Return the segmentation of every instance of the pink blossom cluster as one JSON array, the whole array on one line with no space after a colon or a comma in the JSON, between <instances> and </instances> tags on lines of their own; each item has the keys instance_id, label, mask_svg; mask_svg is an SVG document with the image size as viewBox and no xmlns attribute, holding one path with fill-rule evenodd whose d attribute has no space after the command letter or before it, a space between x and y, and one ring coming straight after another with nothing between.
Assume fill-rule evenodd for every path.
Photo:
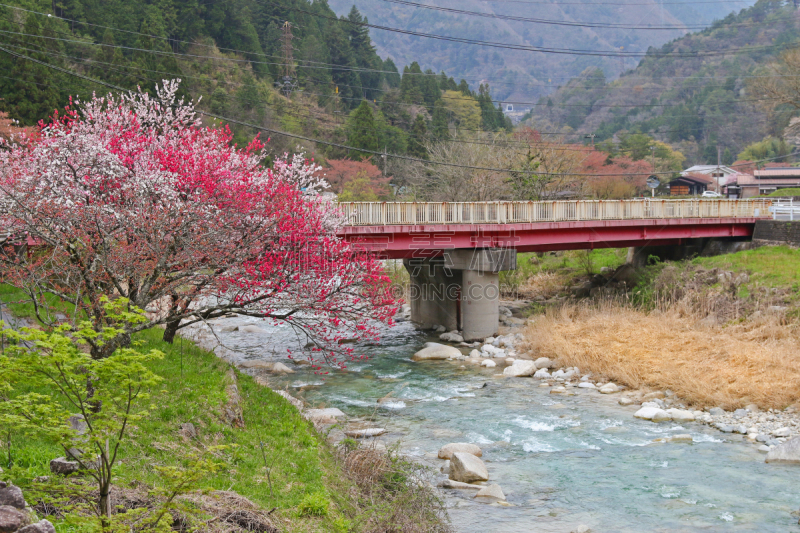
<instances>
[{"instance_id":1,"label":"pink blossom cluster","mask_svg":"<svg viewBox=\"0 0 800 533\"><path fill-rule=\"evenodd\" d=\"M3 281L25 289L38 304L42 319L47 319L45 294L76 304L77 314L89 317L100 327L106 320L101 302L102 296L125 297L140 308L151 310L147 321L126 333L165 324L167 340L188 324L234 314L255 316L289 324L308 340L313 361L341 365L355 353L339 341L351 338L376 338L379 323L390 321L396 308L379 260L358 254L335 234L342 219L334 203L317 194L326 186L318 165L298 154L278 159L271 170L265 166L264 144L257 138L244 148L233 146L230 129L203 126L193 104L175 100L179 81L165 81L153 97L142 91L78 102L40 125L36 135L16 137L0 153L0 192L5 209L0 214L0 225L13 236L3 249ZM108 347L92 347L95 356L107 355ZM25 240L37 244L26 252L20 249Z\"/></svg>"}]
</instances>

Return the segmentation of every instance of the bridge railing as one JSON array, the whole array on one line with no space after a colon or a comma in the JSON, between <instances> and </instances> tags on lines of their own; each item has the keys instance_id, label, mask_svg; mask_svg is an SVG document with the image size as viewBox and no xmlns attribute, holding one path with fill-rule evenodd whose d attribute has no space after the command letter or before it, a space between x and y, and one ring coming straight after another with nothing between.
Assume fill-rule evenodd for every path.
<instances>
[{"instance_id":1,"label":"bridge railing","mask_svg":"<svg viewBox=\"0 0 800 533\"><path fill-rule=\"evenodd\" d=\"M754 218L769 217L770 199L729 200L725 199L634 199L630 200L588 200L529 202L509 201L487 202L354 202L340 203L339 206L347 220L345 225L355 226L370 225L390 225L495 224L605 220L692 218Z\"/></svg>"}]
</instances>

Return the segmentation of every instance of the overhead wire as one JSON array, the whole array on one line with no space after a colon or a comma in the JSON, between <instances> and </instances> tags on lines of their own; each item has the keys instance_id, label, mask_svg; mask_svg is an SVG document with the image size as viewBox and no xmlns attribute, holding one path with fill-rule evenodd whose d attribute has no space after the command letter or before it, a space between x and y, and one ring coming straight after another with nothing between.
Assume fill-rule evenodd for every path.
<instances>
[{"instance_id":1,"label":"overhead wire","mask_svg":"<svg viewBox=\"0 0 800 533\"><path fill-rule=\"evenodd\" d=\"M407 0L382 0L386 2L416 8L463 15L517 22L526 22L535 24L604 29L621 29L658 31L662 30L671 31L706 29L707 25L700 24L696 25L683 24L679 25L663 26L648 25L642 26L620 23L600 23L544 19L514 15L506 15L494 13L487 13L414 2Z\"/></svg>"},{"instance_id":2,"label":"overhead wire","mask_svg":"<svg viewBox=\"0 0 800 533\"><path fill-rule=\"evenodd\" d=\"M485 171L509 173L525 172L519 169L508 169L476 166L438 161L432 161L414 157L397 154L391 154L355 147L282 131L257 125L207 112L200 110L196 111L200 115L230 123L244 126L274 134L358 152L387 157L426 164ZM104 81L95 79L43 61L12 51L0 45L0 50L17 58L27 60L78 78L120 91L129 92L127 89ZM610 177L619 176L620 173L602 174L534 172L535 174L545 176L590 177ZM788 157L795 154L787 154L787 155L750 162L747 166ZM654 171L649 174L673 175L673 171Z\"/></svg>"},{"instance_id":3,"label":"overhead wire","mask_svg":"<svg viewBox=\"0 0 800 533\"><path fill-rule=\"evenodd\" d=\"M487 41L465 37L459 37L435 34L361 22L350 21L349 19L331 17L296 7L286 7L290 10L305 13L322 19L340 21L347 24L396 33L438 40L496 48L564 55L615 57L688 57L692 58L728 55L743 50L751 51L772 49L777 47L786 48L793 45L767 45L755 47L744 47L715 50L688 52L669 52L663 53L647 51L642 52L618 50L595 50L545 47L520 44ZM269 3L276 3L271 0L265 0ZM800 46L797 43L794 47Z\"/></svg>"},{"instance_id":4,"label":"overhead wire","mask_svg":"<svg viewBox=\"0 0 800 533\"><path fill-rule=\"evenodd\" d=\"M85 45L106 47L165 56L176 56L215 60L219 59L241 63L248 63L248 60L241 60L230 58L218 58L211 56L203 56L192 54L185 54L118 45L111 45L107 43L93 43L71 39L67 39L42 35L37 35L20 32L12 32L5 30L0 30L0 34L16 35ZM623 108L663 108L680 107L685 104L599 104L595 102L591 104L560 104L560 107ZM503 100L502 103L507 103L519 105L547 106L547 103L511 101ZM396 105L405 106L421 106L430 107L422 103L413 103L397 102ZM741 102L752 102L774 100L767 98L737 100ZM340 98L359 101L364 98L358 97L347 97L340 94ZM452 98L441 95L442 99L462 100L462 98ZM329 96L318 93L308 93L320 96ZM496 100L492 102L501 102Z\"/></svg>"},{"instance_id":5,"label":"overhead wire","mask_svg":"<svg viewBox=\"0 0 800 533\"><path fill-rule=\"evenodd\" d=\"M86 25L172 42L196 46L200 46L254 56L282 58L281 56L266 54L262 52L246 51L238 49L221 47L149 34L107 26L56 16L58 20ZM316 64L318 66L297 64L296 68L334 68L347 71L392 74L401 74L397 71L390 71L378 69L372 69L301 59L295 59L300 63L304 62ZM261 62L248 59L239 59L211 56L202 56L179 53L173 51L172 54L200 58L231 61L242 63L247 62L272 66L285 66L285 63L277 62ZM501 85L512 84L516 86L539 87L562 87L558 85L548 84L515 83L487 79ZM731 76L671 76L670 79L709 79L727 78ZM52 14L35 11L0 3L0 6L6 7L50 18ZM441 77L442 73L426 72L403 72L401 75ZM568 76L562 77L549 75L548 79L558 79L575 80L576 76ZM627 76L623 76L619 79L633 80L640 79L651 79ZM775 77L750 75L748 76L736 76L744 78ZM143 50L128 47L137 52ZM93 43L102 46L106 43ZM369 88L369 90L375 91L380 89ZM594 88L592 85L583 88ZM518 102L506 102L511 103L525 104ZM84 41L79 41L83 44L88 44ZM159 53L166 53L159 51L155 51ZM504 100L494 100L500 102Z\"/></svg>"}]
</instances>

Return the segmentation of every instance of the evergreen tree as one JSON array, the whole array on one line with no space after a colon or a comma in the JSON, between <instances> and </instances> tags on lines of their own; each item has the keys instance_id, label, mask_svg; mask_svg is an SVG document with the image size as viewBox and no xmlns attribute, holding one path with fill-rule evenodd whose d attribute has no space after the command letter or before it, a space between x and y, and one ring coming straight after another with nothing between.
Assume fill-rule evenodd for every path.
<instances>
[{"instance_id":1,"label":"evergreen tree","mask_svg":"<svg viewBox=\"0 0 800 533\"><path fill-rule=\"evenodd\" d=\"M346 19L351 23L344 25L349 39L351 49L355 63L360 68L359 77L361 84L361 96L370 100L377 99L382 78L381 72L374 72L382 69L383 63L377 55L370 39L368 27L364 26L369 21L361 15L354 4Z\"/></svg>"},{"instance_id":2,"label":"evergreen tree","mask_svg":"<svg viewBox=\"0 0 800 533\"><path fill-rule=\"evenodd\" d=\"M127 70L123 68L125 64L125 60L121 51L117 46L113 31L107 28L103 34L102 43L104 46L100 47L97 51L98 60L103 63L94 68L93 76L120 86L134 88L136 73L127 74Z\"/></svg>"},{"instance_id":3,"label":"evergreen tree","mask_svg":"<svg viewBox=\"0 0 800 533\"><path fill-rule=\"evenodd\" d=\"M462 79L458 85L458 89L463 95L468 96L473 96L473 94L469 87L468 82L467 84L466 80Z\"/></svg>"},{"instance_id":4,"label":"evergreen tree","mask_svg":"<svg viewBox=\"0 0 800 533\"><path fill-rule=\"evenodd\" d=\"M326 94L330 92L330 87L331 79L330 70L322 67L321 63L330 63L330 58L327 50L323 44L316 36L312 34L305 38L300 48L300 57L303 61L300 65L306 65L314 68L302 68L302 66L297 69L299 79L304 82L306 88L313 90L313 92Z\"/></svg>"},{"instance_id":5,"label":"evergreen tree","mask_svg":"<svg viewBox=\"0 0 800 533\"><path fill-rule=\"evenodd\" d=\"M430 108L434 107L435 102L441 98L441 89L439 88L439 84L434 72L429 69L425 71L425 75L420 77L420 87L423 97L424 104Z\"/></svg>"},{"instance_id":6,"label":"evergreen tree","mask_svg":"<svg viewBox=\"0 0 800 533\"><path fill-rule=\"evenodd\" d=\"M384 79L389 88L398 88L401 83L401 77L397 68L391 57L387 57L382 66L382 70L388 71L384 73Z\"/></svg>"},{"instance_id":7,"label":"evergreen tree","mask_svg":"<svg viewBox=\"0 0 800 533\"><path fill-rule=\"evenodd\" d=\"M337 87L340 95L346 98L347 106L355 107L363 95L360 90L361 84L356 62L350 46L350 41L342 29L340 23L328 25L325 37L325 43L330 53L330 62L338 66L331 68L332 83Z\"/></svg>"},{"instance_id":8,"label":"evergreen tree","mask_svg":"<svg viewBox=\"0 0 800 533\"><path fill-rule=\"evenodd\" d=\"M426 121L422 113L418 113L414 121L411 131L408 143L408 154L414 157L426 159L428 155L425 143L428 132Z\"/></svg>"},{"instance_id":9,"label":"evergreen tree","mask_svg":"<svg viewBox=\"0 0 800 533\"><path fill-rule=\"evenodd\" d=\"M419 78L421 78L422 71L418 63L415 61L404 68L400 86L401 95L404 101L408 103L421 103L423 99L423 95L420 87Z\"/></svg>"},{"instance_id":10,"label":"evergreen tree","mask_svg":"<svg viewBox=\"0 0 800 533\"><path fill-rule=\"evenodd\" d=\"M449 139L449 127L446 109L443 100L439 100L435 103L432 118L432 124L431 131L432 135L435 140L445 140Z\"/></svg>"},{"instance_id":11,"label":"evergreen tree","mask_svg":"<svg viewBox=\"0 0 800 533\"><path fill-rule=\"evenodd\" d=\"M43 119L47 119L60 105L58 81L54 70L26 59L14 58L8 75L11 80L2 80L3 107L11 117L18 120L24 125L32 125ZM46 50L46 44L41 37L41 28L36 15L28 16L22 31L25 35L20 37L20 45L28 49L21 52L29 57L47 63L51 62L46 53L37 50Z\"/></svg>"},{"instance_id":12,"label":"evergreen tree","mask_svg":"<svg viewBox=\"0 0 800 533\"><path fill-rule=\"evenodd\" d=\"M482 84L479 87L479 91L477 100L481 111L482 127L485 131L496 131L505 124L502 123L498 124L497 110L494 106L491 97L488 85ZM499 113L502 115L502 108Z\"/></svg>"},{"instance_id":13,"label":"evergreen tree","mask_svg":"<svg viewBox=\"0 0 800 533\"><path fill-rule=\"evenodd\" d=\"M266 67L268 74L274 81L279 78L282 67L280 64L282 55L281 40L281 28L273 21L264 26L260 37L264 51L269 60L267 63L272 63ZM301 74L305 72L303 69L300 69Z\"/></svg>"},{"instance_id":14,"label":"evergreen tree","mask_svg":"<svg viewBox=\"0 0 800 533\"><path fill-rule=\"evenodd\" d=\"M380 150L379 141L380 141L376 127L375 119L372 108L367 101L362 100L359 106L353 111L349 115L346 126L347 138L347 144L352 147L376 152ZM371 156L371 154L352 149L348 156L353 159L365 159Z\"/></svg>"},{"instance_id":15,"label":"evergreen tree","mask_svg":"<svg viewBox=\"0 0 800 533\"><path fill-rule=\"evenodd\" d=\"M722 164L727 165L731 165L735 160L729 148L725 148L724 152L722 156Z\"/></svg>"}]
</instances>

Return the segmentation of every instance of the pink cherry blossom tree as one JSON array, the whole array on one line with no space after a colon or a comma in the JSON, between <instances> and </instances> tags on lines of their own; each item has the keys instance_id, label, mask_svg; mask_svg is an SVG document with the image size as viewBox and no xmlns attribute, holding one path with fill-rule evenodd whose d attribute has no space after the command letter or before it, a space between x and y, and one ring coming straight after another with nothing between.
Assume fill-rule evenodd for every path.
<instances>
[{"instance_id":1,"label":"pink cherry blossom tree","mask_svg":"<svg viewBox=\"0 0 800 533\"><path fill-rule=\"evenodd\" d=\"M40 126L35 138L22 135L5 142L5 150L0 150L0 191L4 208L0 217L3 230L10 235L1 253L2 281L23 289L35 306L38 318L48 325L75 319L54 313L53 298L74 305L76 318L89 317L99 330L112 325L102 305L102 296L127 298L135 306L150 311L147 322L123 328L122 334L103 344L90 342L93 357L102 358L130 342L130 334L159 325L165 326L164 339L170 343L179 329L200 321L236 314L259 317L289 324L313 346L313 360L342 365L353 352L339 341L348 338L374 338L380 322L389 322L396 309L380 261L358 254L335 234L342 220L334 204L317 193L326 186L318 166L298 155L277 160L273 170L264 167L264 147L257 138L244 148L234 147L229 129L203 127L191 103L175 100L179 81L165 81L154 96L139 92L78 102Z\"/></svg>"}]
</instances>

